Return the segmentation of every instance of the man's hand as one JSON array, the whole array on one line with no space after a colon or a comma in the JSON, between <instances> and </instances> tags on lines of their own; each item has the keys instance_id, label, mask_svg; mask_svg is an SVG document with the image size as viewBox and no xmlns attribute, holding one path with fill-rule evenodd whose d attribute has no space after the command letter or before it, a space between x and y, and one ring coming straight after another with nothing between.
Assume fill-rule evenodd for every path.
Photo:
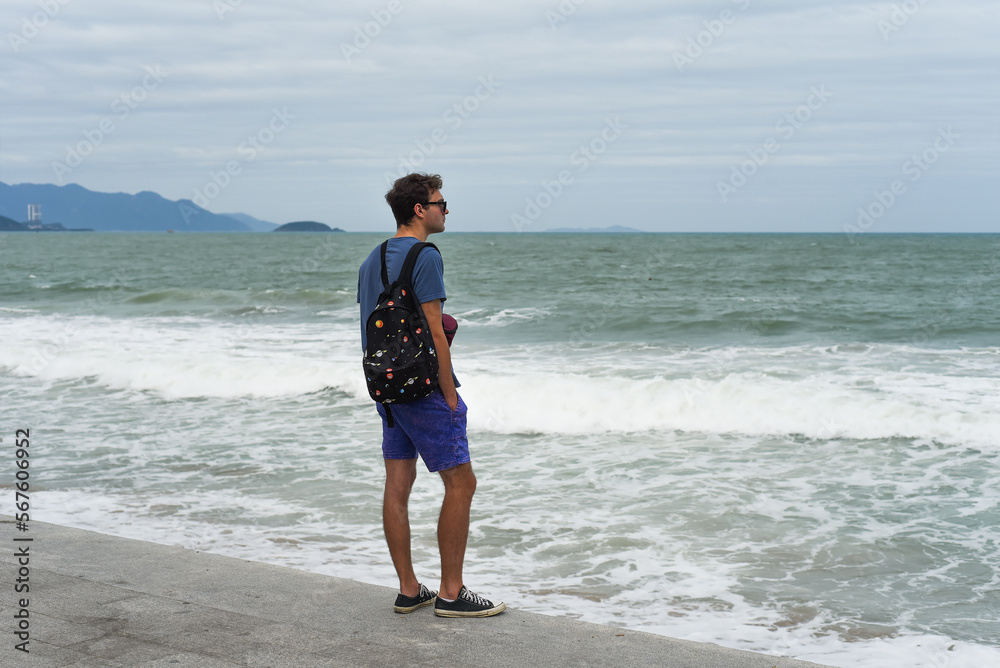
<instances>
[{"instance_id":1,"label":"man's hand","mask_svg":"<svg viewBox=\"0 0 1000 668\"><path fill-rule=\"evenodd\" d=\"M442 316L441 299L424 302L421 306L431 332L437 356L439 368L438 384L451 411L457 410L458 400L458 394L454 384L449 347L442 323Z\"/></svg>"}]
</instances>

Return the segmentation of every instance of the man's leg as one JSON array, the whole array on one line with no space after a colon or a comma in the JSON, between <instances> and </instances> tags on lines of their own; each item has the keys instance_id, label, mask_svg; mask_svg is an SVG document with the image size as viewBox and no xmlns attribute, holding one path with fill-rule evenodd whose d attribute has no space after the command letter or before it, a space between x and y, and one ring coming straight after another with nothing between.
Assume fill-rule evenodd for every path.
<instances>
[{"instance_id":1,"label":"man's leg","mask_svg":"<svg viewBox=\"0 0 1000 668\"><path fill-rule=\"evenodd\" d=\"M413 570L410 543L410 528L408 518L408 501L416 476L416 459L385 459L386 475L383 508L383 520L384 530L391 557L399 579L401 593L409 597L417 596L419 589L419 583Z\"/></svg>"},{"instance_id":2,"label":"man's leg","mask_svg":"<svg viewBox=\"0 0 1000 668\"><path fill-rule=\"evenodd\" d=\"M445 493L438 525L438 539L441 556L441 583L438 596L451 600L456 599L463 585L462 573L469 529L471 503L476 487L476 480L470 462L440 471L445 488Z\"/></svg>"}]
</instances>

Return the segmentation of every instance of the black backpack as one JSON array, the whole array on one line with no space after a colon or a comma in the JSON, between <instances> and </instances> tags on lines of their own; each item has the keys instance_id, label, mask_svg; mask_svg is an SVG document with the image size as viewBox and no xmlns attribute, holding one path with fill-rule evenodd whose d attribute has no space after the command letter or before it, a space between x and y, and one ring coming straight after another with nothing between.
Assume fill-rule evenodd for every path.
<instances>
[{"instance_id":1,"label":"black backpack","mask_svg":"<svg viewBox=\"0 0 1000 668\"><path fill-rule=\"evenodd\" d=\"M430 247L440 252L434 244L420 241L411 247L396 281L389 285L386 261L388 240L381 245L381 277L384 289L366 323L367 346L364 352L363 365L369 392L372 399L385 405L388 427L395 427L389 404L410 402L430 395L438 386L438 362L431 332L412 285L412 274L418 255L423 248Z\"/></svg>"}]
</instances>

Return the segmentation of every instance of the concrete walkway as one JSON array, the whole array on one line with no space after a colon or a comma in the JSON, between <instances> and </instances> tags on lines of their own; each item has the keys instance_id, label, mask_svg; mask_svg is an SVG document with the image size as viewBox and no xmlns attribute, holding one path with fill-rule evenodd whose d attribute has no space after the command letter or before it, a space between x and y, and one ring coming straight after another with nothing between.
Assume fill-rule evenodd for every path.
<instances>
[{"instance_id":1,"label":"concrete walkway","mask_svg":"<svg viewBox=\"0 0 1000 668\"><path fill-rule=\"evenodd\" d=\"M538 667L807 668L814 664L514 610L490 619L442 619L426 608L404 616L392 613L393 589L313 573L32 521L28 532L17 532L10 516L0 515L3 639L0 648L0 666L14 668L141 666L170 668L289 667ZM30 654L15 650L18 598L28 598ZM20 566L15 551L27 546L30 593L13 593Z\"/></svg>"}]
</instances>

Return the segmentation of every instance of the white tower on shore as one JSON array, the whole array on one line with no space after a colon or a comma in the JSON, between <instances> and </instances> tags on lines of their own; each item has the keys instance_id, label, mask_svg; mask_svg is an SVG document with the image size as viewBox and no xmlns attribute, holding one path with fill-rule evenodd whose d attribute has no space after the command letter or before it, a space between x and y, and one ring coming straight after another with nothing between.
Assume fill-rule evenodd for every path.
<instances>
[{"instance_id":1,"label":"white tower on shore","mask_svg":"<svg viewBox=\"0 0 1000 668\"><path fill-rule=\"evenodd\" d=\"M28 204L28 222L31 223L33 222L38 223L42 223L41 204Z\"/></svg>"}]
</instances>

